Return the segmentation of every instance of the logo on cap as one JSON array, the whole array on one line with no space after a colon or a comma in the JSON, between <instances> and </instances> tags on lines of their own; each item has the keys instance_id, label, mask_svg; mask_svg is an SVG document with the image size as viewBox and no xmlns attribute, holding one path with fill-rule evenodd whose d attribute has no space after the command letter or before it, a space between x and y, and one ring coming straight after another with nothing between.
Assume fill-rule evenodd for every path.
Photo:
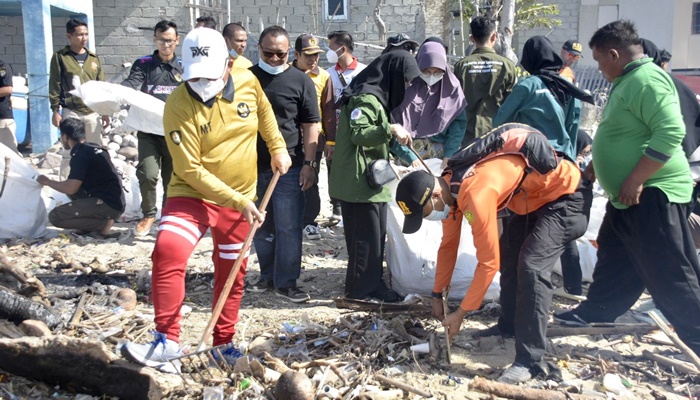
<instances>
[{"instance_id":1,"label":"logo on cap","mask_svg":"<svg viewBox=\"0 0 700 400\"><path fill-rule=\"evenodd\" d=\"M309 45L312 46L317 46L318 44L317 40L316 38L312 36L313 37L309 38Z\"/></svg>"},{"instance_id":2,"label":"logo on cap","mask_svg":"<svg viewBox=\"0 0 700 400\"><path fill-rule=\"evenodd\" d=\"M581 43L575 42L572 45L572 50L580 52L582 52L582 47Z\"/></svg>"},{"instance_id":3,"label":"logo on cap","mask_svg":"<svg viewBox=\"0 0 700 400\"><path fill-rule=\"evenodd\" d=\"M203 56L207 57L209 56L209 52L210 46L204 46L200 47L192 46L194 47L190 47L190 49L192 53L192 57Z\"/></svg>"},{"instance_id":4,"label":"logo on cap","mask_svg":"<svg viewBox=\"0 0 700 400\"><path fill-rule=\"evenodd\" d=\"M402 212L406 215L408 215L412 214L412 213L408 207L405 202L401 201L397 201L397 203L399 206Z\"/></svg>"}]
</instances>

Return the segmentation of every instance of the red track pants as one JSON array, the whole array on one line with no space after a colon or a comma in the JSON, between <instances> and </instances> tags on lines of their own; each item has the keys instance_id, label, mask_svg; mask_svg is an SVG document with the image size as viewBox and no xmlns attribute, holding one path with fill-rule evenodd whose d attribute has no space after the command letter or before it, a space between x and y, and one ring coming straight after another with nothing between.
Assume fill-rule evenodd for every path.
<instances>
[{"instance_id":1,"label":"red track pants","mask_svg":"<svg viewBox=\"0 0 700 400\"><path fill-rule=\"evenodd\" d=\"M209 227L213 238L214 289L213 304L216 303L242 247L250 226L240 212L234 209L222 207L196 198L180 197L167 198L160 224L156 242L152 257L153 264L152 279L152 296L155 312L155 323L158 331L167 335L168 339L179 342L180 328L180 310L185 297L185 273L188 260L196 245ZM229 343L233 338L244 287L244 280L248 254L244 254L246 258L242 264L221 314L214 328L214 346Z\"/></svg>"}]
</instances>

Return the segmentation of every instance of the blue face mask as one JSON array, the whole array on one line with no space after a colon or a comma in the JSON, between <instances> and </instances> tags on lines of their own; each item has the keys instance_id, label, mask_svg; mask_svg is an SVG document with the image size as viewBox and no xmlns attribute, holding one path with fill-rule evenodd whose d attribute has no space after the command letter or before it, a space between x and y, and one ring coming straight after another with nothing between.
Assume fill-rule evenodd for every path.
<instances>
[{"instance_id":1,"label":"blue face mask","mask_svg":"<svg viewBox=\"0 0 700 400\"><path fill-rule=\"evenodd\" d=\"M239 58L237 57L239 56L237 52L232 48L229 52L230 56L235 59L235 58Z\"/></svg>"},{"instance_id":2,"label":"blue face mask","mask_svg":"<svg viewBox=\"0 0 700 400\"><path fill-rule=\"evenodd\" d=\"M424 219L432 221L441 221L447 219L449 215L450 211L450 207L447 206L442 199L441 197L440 199L443 203L444 207L442 211L437 210L435 209L435 205L433 203L433 209L429 215L425 217L424 218Z\"/></svg>"},{"instance_id":3,"label":"blue face mask","mask_svg":"<svg viewBox=\"0 0 700 400\"><path fill-rule=\"evenodd\" d=\"M277 75L281 73L285 70L286 64L282 64L278 66L272 66L268 64L261 59L257 62L261 69L269 74L273 75Z\"/></svg>"}]
</instances>

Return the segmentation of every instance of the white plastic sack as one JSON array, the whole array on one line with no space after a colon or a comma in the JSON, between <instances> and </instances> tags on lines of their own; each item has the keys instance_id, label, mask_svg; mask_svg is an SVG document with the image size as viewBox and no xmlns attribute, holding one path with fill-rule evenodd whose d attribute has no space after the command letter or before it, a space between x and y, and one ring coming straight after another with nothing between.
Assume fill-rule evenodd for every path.
<instances>
[{"instance_id":1,"label":"white plastic sack","mask_svg":"<svg viewBox=\"0 0 700 400\"><path fill-rule=\"evenodd\" d=\"M134 91L124 98L130 105L127 116L124 122L125 129L140 131L164 136L163 120L164 106L164 102L152 96L142 92Z\"/></svg>"},{"instance_id":2,"label":"white plastic sack","mask_svg":"<svg viewBox=\"0 0 700 400\"><path fill-rule=\"evenodd\" d=\"M387 220L387 235L386 260L392 276L392 288L403 295L411 293L428 295L432 292L436 269L437 254L442 235L442 223L438 221L431 221L423 220L420 230L413 234L403 235L402 230L404 215L394 200L389 203L389 210ZM452 279L449 298L456 301L463 299L473 279L477 262L470 225L464 221L462 225L461 238L456 266ZM497 299L500 292L499 278L501 274L497 273L486 294L485 299L490 300ZM429 159L424 162L439 176L440 159ZM389 184L394 198L398 180Z\"/></svg>"},{"instance_id":3,"label":"white plastic sack","mask_svg":"<svg viewBox=\"0 0 700 400\"><path fill-rule=\"evenodd\" d=\"M10 170L6 180L4 192L0 200L0 238L5 239L18 237L29 238L37 238L46 235L47 213L41 194L42 186L37 183L34 178L38 174L36 170L10 149L4 145L0 144L0 185L4 174L6 157L10 158Z\"/></svg>"},{"instance_id":4,"label":"white plastic sack","mask_svg":"<svg viewBox=\"0 0 700 400\"><path fill-rule=\"evenodd\" d=\"M75 76L72 83L74 88L70 93L82 99L86 106L101 115L111 115L119 111L124 103L122 99L122 89L129 89L124 87L107 82L101 81L89 81L81 84L78 76Z\"/></svg>"},{"instance_id":5,"label":"white plastic sack","mask_svg":"<svg viewBox=\"0 0 700 400\"><path fill-rule=\"evenodd\" d=\"M126 105L130 105L127 117L123 125L125 129L164 135L162 119L163 120L164 102L148 94L117 84L100 81L89 81L80 85L79 80L74 80L75 89L70 92L81 98L86 105L100 115L111 115L118 112Z\"/></svg>"}]
</instances>

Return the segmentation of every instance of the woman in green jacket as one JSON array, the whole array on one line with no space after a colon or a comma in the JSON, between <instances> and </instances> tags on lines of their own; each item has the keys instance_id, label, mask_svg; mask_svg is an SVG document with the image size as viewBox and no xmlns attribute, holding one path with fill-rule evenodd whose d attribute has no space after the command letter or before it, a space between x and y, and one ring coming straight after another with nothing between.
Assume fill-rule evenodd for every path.
<instances>
[{"instance_id":1,"label":"woman in green jacket","mask_svg":"<svg viewBox=\"0 0 700 400\"><path fill-rule=\"evenodd\" d=\"M396 292L390 290L382 280L384 249L386 234L387 204L391 199L391 192L387 187L373 188L369 186L365 168L372 160L388 158L391 145L410 144L412 136L399 125L391 123L390 112L403 101L406 85L421 74L416 61L407 51L393 51L378 57L361 72L344 91L339 103L342 107L337 134L330 181L330 196L341 201L344 229L348 255L348 266L345 285L345 294L348 298L361 299L371 297L384 301L397 301L399 297Z\"/></svg>"}]
</instances>

